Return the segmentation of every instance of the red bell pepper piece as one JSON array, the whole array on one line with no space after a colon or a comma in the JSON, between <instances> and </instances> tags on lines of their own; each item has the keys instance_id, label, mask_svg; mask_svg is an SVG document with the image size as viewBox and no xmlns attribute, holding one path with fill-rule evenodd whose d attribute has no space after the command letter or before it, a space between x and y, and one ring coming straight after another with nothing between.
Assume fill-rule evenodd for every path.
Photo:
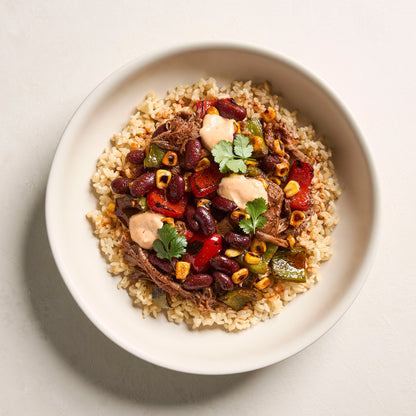
<instances>
[{"instance_id":1,"label":"red bell pepper piece","mask_svg":"<svg viewBox=\"0 0 416 416\"><path fill-rule=\"evenodd\" d=\"M195 104L196 110L200 115L201 120L206 114L209 107L214 106L216 100L204 100L202 101L197 101Z\"/></svg>"},{"instance_id":2,"label":"red bell pepper piece","mask_svg":"<svg viewBox=\"0 0 416 416\"><path fill-rule=\"evenodd\" d=\"M149 208L153 211L161 214L167 216L175 218L182 218L189 198L189 194L185 194L183 198L179 202L175 203L172 202L167 199L164 190L155 188L147 193L147 201Z\"/></svg>"},{"instance_id":3,"label":"red bell pepper piece","mask_svg":"<svg viewBox=\"0 0 416 416\"><path fill-rule=\"evenodd\" d=\"M190 263L193 270L198 273L202 271L206 271L209 267L209 260L219 254L222 248L222 236L216 233L208 237L199 233L195 234L189 241L187 250L189 251L181 259Z\"/></svg>"},{"instance_id":4,"label":"red bell pepper piece","mask_svg":"<svg viewBox=\"0 0 416 416\"><path fill-rule=\"evenodd\" d=\"M207 168L194 173L189 177L191 189L196 198L200 198L205 196L213 192L217 189L222 178L222 175L219 170L217 165L214 163Z\"/></svg>"},{"instance_id":5,"label":"red bell pepper piece","mask_svg":"<svg viewBox=\"0 0 416 416\"><path fill-rule=\"evenodd\" d=\"M306 210L311 206L310 188L311 182L314 175L314 171L312 167L309 163L303 162L299 160L295 160L292 165L288 175L288 181L293 180L298 182L300 188L299 192L290 198L290 206L292 210Z\"/></svg>"}]
</instances>

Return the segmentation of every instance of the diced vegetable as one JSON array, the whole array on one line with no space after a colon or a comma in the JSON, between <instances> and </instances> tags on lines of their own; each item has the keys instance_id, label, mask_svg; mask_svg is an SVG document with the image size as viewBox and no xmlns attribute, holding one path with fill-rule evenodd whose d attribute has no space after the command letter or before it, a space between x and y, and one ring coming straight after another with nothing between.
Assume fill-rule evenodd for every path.
<instances>
[{"instance_id":1,"label":"diced vegetable","mask_svg":"<svg viewBox=\"0 0 416 416\"><path fill-rule=\"evenodd\" d=\"M198 273L207 270L209 266L208 264L209 260L219 254L222 248L222 237L218 234L214 234L208 237L201 234L196 234L188 241L188 246L187 253L183 256L182 260L190 263L193 270Z\"/></svg>"},{"instance_id":2,"label":"diced vegetable","mask_svg":"<svg viewBox=\"0 0 416 416\"><path fill-rule=\"evenodd\" d=\"M161 214L165 216L169 216L175 218L181 218L183 217L186 205L187 204L189 195L185 194L183 198L175 203L168 200L165 194L165 190L155 188L147 194L147 201L149 208L153 211Z\"/></svg>"},{"instance_id":3,"label":"diced vegetable","mask_svg":"<svg viewBox=\"0 0 416 416\"><path fill-rule=\"evenodd\" d=\"M260 120L256 118L251 119L246 121L246 127L248 131L252 134L251 139L251 143L253 146L253 157L258 158L262 157L268 154L268 147L265 142L262 127Z\"/></svg>"},{"instance_id":4,"label":"diced vegetable","mask_svg":"<svg viewBox=\"0 0 416 416\"><path fill-rule=\"evenodd\" d=\"M196 111L200 114L200 118L202 119L206 114L208 109L215 104L216 100L204 100L202 101L197 101L195 104Z\"/></svg>"},{"instance_id":5,"label":"diced vegetable","mask_svg":"<svg viewBox=\"0 0 416 416\"><path fill-rule=\"evenodd\" d=\"M281 280L305 283L306 281L306 274L305 270L306 260L306 250L302 247L295 247L297 248L289 249L281 248L276 252L271 260L271 270L274 277Z\"/></svg>"},{"instance_id":6,"label":"diced vegetable","mask_svg":"<svg viewBox=\"0 0 416 416\"><path fill-rule=\"evenodd\" d=\"M143 163L145 168L160 168L162 165L162 161L166 153L167 152L156 145L152 144L151 146L150 144L149 152L145 159Z\"/></svg>"},{"instance_id":7,"label":"diced vegetable","mask_svg":"<svg viewBox=\"0 0 416 416\"><path fill-rule=\"evenodd\" d=\"M197 198L201 198L213 192L217 189L222 178L222 175L219 170L216 164L213 163L207 168L203 170L196 172L192 174L189 179L192 191L192 192Z\"/></svg>"},{"instance_id":8,"label":"diced vegetable","mask_svg":"<svg viewBox=\"0 0 416 416\"><path fill-rule=\"evenodd\" d=\"M122 197L116 198L115 203L114 213L123 224L128 227L130 217L141 212L147 211L148 207L146 197L136 198L129 196L124 196Z\"/></svg>"},{"instance_id":9,"label":"diced vegetable","mask_svg":"<svg viewBox=\"0 0 416 416\"><path fill-rule=\"evenodd\" d=\"M152 287L152 299L154 303L162 309L167 309L171 308L170 299L170 298L169 294L164 291L164 290L160 288L155 284Z\"/></svg>"},{"instance_id":10,"label":"diced vegetable","mask_svg":"<svg viewBox=\"0 0 416 416\"><path fill-rule=\"evenodd\" d=\"M276 252L279 247L272 243L267 243L267 247L265 253L262 255L261 260L258 264L250 264L245 261L245 255L243 254L236 258L240 265L247 268L251 272L257 274L265 274L268 270L268 265L273 256Z\"/></svg>"},{"instance_id":11,"label":"diced vegetable","mask_svg":"<svg viewBox=\"0 0 416 416\"><path fill-rule=\"evenodd\" d=\"M310 191L310 187L314 174L313 168L310 164L296 160L292 165L289 172L288 178L288 182L292 181L296 181L299 185L299 191L295 195L290 198L290 206L292 210L299 210L303 211L308 209L311 204Z\"/></svg>"},{"instance_id":12,"label":"diced vegetable","mask_svg":"<svg viewBox=\"0 0 416 416\"><path fill-rule=\"evenodd\" d=\"M257 301L263 298L263 294L259 290L252 288L237 288L230 291L218 299L233 309L237 311L241 310L246 304L252 301Z\"/></svg>"}]
</instances>

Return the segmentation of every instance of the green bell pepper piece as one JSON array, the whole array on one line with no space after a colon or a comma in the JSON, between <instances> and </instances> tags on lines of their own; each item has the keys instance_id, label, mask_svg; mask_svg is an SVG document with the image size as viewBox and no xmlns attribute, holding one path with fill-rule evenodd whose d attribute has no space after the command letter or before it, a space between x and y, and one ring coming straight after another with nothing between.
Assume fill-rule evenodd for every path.
<instances>
[{"instance_id":1,"label":"green bell pepper piece","mask_svg":"<svg viewBox=\"0 0 416 416\"><path fill-rule=\"evenodd\" d=\"M287 281L304 283L306 280L305 264L306 266L306 253L305 249L301 247L296 247L298 248L288 249L282 248L277 251L271 260L271 269L273 276L277 279Z\"/></svg>"},{"instance_id":2,"label":"green bell pepper piece","mask_svg":"<svg viewBox=\"0 0 416 416\"><path fill-rule=\"evenodd\" d=\"M258 136L262 138L264 138L263 134L262 127L260 120L256 118L251 118L253 119L250 119L245 122L247 130L254 136Z\"/></svg>"},{"instance_id":3,"label":"green bell pepper piece","mask_svg":"<svg viewBox=\"0 0 416 416\"><path fill-rule=\"evenodd\" d=\"M166 152L166 151L162 149L156 145L152 144L151 146L150 144L149 152L145 159L143 163L145 168L160 168L162 164L162 160Z\"/></svg>"},{"instance_id":4,"label":"green bell pepper piece","mask_svg":"<svg viewBox=\"0 0 416 416\"><path fill-rule=\"evenodd\" d=\"M245 252L236 259L239 264L243 267L247 268L251 272L257 274L265 274L268 270L268 265L273 256L276 252L278 248L277 244L267 243L265 252L262 256L260 263L256 265L254 264L248 264L244 259Z\"/></svg>"},{"instance_id":5,"label":"green bell pepper piece","mask_svg":"<svg viewBox=\"0 0 416 416\"><path fill-rule=\"evenodd\" d=\"M233 309L237 311L241 310L248 302L253 301L257 301L263 298L263 294L259 290L252 288L237 288L228 292L218 299Z\"/></svg>"}]
</instances>

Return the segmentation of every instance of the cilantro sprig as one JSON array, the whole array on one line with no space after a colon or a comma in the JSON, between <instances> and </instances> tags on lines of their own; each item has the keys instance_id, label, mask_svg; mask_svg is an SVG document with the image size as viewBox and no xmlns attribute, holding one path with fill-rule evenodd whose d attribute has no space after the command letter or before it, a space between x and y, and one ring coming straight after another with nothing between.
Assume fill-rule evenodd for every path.
<instances>
[{"instance_id":1,"label":"cilantro sprig","mask_svg":"<svg viewBox=\"0 0 416 416\"><path fill-rule=\"evenodd\" d=\"M242 219L239 223L240 228L249 235L252 231L254 234L256 229L260 229L267 223L267 218L261 214L266 212L268 208L267 204L264 198L257 198L252 201L246 202L246 211L251 217Z\"/></svg>"},{"instance_id":2,"label":"cilantro sprig","mask_svg":"<svg viewBox=\"0 0 416 416\"><path fill-rule=\"evenodd\" d=\"M250 143L249 137L241 134L237 134L232 143L224 140L220 141L212 150L211 152L214 157L215 162L219 164L219 169L223 174L231 171L237 173L246 173L247 167L244 161L250 158L253 152L253 147Z\"/></svg>"},{"instance_id":3,"label":"cilantro sprig","mask_svg":"<svg viewBox=\"0 0 416 416\"><path fill-rule=\"evenodd\" d=\"M178 234L176 228L166 223L157 231L159 238L153 242L153 248L155 251L158 258L162 259L166 259L170 261L173 268L172 258L179 258L186 253L187 241L185 237Z\"/></svg>"}]
</instances>

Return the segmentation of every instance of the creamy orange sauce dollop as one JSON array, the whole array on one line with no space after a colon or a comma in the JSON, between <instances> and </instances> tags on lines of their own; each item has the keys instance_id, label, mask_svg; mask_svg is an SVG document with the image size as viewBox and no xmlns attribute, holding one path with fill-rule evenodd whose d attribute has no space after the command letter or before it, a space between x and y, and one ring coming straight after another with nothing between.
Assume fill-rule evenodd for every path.
<instances>
[{"instance_id":1,"label":"creamy orange sauce dollop","mask_svg":"<svg viewBox=\"0 0 416 416\"><path fill-rule=\"evenodd\" d=\"M153 243L158 237L157 232L160 227L161 229L164 223L160 220L165 217L160 214L149 211L145 211L147 212L132 215L129 221L129 229L132 240L136 242L139 246L145 249L152 249Z\"/></svg>"},{"instance_id":2,"label":"creamy orange sauce dollop","mask_svg":"<svg viewBox=\"0 0 416 416\"><path fill-rule=\"evenodd\" d=\"M232 174L232 175L223 178L220 183L217 193L222 197L226 198L235 202L240 209L245 209L246 203L260 197L264 199L267 204L268 200L267 193L261 181L253 178L248 178L243 175Z\"/></svg>"},{"instance_id":3,"label":"creamy orange sauce dollop","mask_svg":"<svg viewBox=\"0 0 416 416\"><path fill-rule=\"evenodd\" d=\"M202 143L204 147L211 151L219 141L223 140L231 142L233 141L234 129L234 124L233 120L224 118L218 115L212 114L206 114L203 120L203 126L200 130L200 134Z\"/></svg>"}]
</instances>

